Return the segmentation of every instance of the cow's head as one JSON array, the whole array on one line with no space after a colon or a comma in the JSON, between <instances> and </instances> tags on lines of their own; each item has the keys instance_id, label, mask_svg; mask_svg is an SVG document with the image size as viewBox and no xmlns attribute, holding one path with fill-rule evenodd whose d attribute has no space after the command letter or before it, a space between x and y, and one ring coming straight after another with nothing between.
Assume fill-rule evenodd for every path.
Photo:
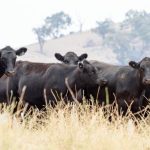
<instances>
[{"instance_id":1,"label":"cow's head","mask_svg":"<svg viewBox=\"0 0 150 150\"><path fill-rule=\"evenodd\" d=\"M107 79L102 78L104 79L98 79L98 72L95 66L90 63L86 60L82 61L84 62L78 64L78 66L83 75L83 79L86 83L87 81L88 86L89 84L92 85L101 85L99 86L105 85L107 81L105 80Z\"/></svg>"},{"instance_id":2,"label":"cow's head","mask_svg":"<svg viewBox=\"0 0 150 150\"><path fill-rule=\"evenodd\" d=\"M63 56L59 53L55 53L55 57L60 61L66 64L71 65L77 65L78 63L79 62L87 58L89 56L85 53L80 55L81 56L76 56L78 55L73 52L68 52Z\"/></svg>"},{"instance_id":3,"label":"cow's head","mask_svg":"<svg viewBox=\"0 0 150 150\"><path fill-rule=\"evenodd\" d=\"M150 85L150 58L148 57L146 57L143 59L138 63L134 61L130 61L129 64L132 68L138 69L139 71L142 82L144 85Z\"/></svg>"},{"instance_id":4,"label":"cow's head","mask_svg":"<svg viewBox=\"0 0 150 150\"><path fill-rule=\"evenodd\" d=\"M23 47L15 51L14 49L9 46L6 46L6 47L0 50L0 73L2 74L6 74L7 76L11 76L15 73L14 69L17 56L21 56L24 55L24 54L27 50L28 49Z\"/></svg>"}]
</instances>

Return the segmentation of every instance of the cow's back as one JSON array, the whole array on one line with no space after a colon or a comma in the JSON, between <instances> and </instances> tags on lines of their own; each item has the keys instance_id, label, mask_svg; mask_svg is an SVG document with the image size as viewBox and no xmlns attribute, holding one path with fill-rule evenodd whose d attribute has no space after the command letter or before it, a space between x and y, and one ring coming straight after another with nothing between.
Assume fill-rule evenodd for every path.
<instances>
[{"instance_id":1,"label":"cow's back","mask_svg":"<svg viewBox=\"0 0 150 150\"><path fill-rule=\"evenodd\" d=\"M23 87L26 86L26 89L24 97L25 99L29 97L31 97L30 100L31 102L32 97L35 98L33 97L39 96L40 93L39 93L43 85L42 84L42 80L41 80L43 76L50 64L40 63L36 63L25 61L18 61L16 64L16 68L15 66L16 71L15 75L9 79L9 87L8 85L9 97L13 91L13 96L18 98L16 99L18 99L22 92Z\"/></svg>"},{"instance_id":2,"label":"cow's back","mask_svg":"<svg viewBox=\"0 0 150 150\"><path fill-rule=\"evenodd\" d=\"M116 75L118 71L122 68L123 68L123 66L119 66L106 63L98 61L90 61L98 70L99 74L99 78L104 78L108 81L108 85L113 87L113 86L116 81Z\"/></svg>"}]
</instances>

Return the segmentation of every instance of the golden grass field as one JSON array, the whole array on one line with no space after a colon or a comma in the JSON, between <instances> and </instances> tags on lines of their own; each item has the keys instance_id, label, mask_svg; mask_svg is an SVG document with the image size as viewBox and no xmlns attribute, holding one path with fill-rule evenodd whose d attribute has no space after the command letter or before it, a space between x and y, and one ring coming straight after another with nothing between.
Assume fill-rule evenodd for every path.
<instances>
[{"instance_id":1,"label":"golden grass field","mask_svg":"<svg viewBox=\"0 0 150 150\"><path fill-rule=\"evenodd\" d=\"M27 113L21 122L16 112L13 116L11 111L13 107L3 107L0 116L0 150L64 150L150 150L150 117L138 119L134 117L132 113L128 112L126 116L122 117L121 115L119 116L116 109L113 110L109 108L105 107L105 112L104 107L100 107L96 105L91 106L87 104L79 105L74 104L70 104L64 105L60 102L55 108L48 107L47 111L39 112L36 108L31 115ZM108 118L111 116L111 123Z\"/></svg>"}]
</instances>

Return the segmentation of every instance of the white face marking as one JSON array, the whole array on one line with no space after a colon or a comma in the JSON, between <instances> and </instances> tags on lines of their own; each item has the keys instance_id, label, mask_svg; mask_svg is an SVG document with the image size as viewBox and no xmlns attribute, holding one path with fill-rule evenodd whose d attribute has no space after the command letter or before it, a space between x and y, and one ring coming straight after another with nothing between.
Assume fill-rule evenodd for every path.
<instances>
[{"instance_id":1,"label":"white face marking","mask_svg":"<svg viewBox=\"0 0 150 150\"><path fill-rule=\"evenodd\" d=\"M123 73L120 75L120 79L125 79L125 75L127 74Z\"/></svg>"}]
</instances>

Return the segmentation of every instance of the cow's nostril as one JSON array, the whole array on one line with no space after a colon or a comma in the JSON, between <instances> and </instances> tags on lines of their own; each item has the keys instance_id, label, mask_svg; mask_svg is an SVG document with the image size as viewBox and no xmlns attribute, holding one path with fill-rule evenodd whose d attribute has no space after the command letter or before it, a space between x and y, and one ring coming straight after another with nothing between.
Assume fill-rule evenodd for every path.
<instances>
[{"instance_id":1,"label":"cow's nostril","mask_svg":"<svg viewBox=\"0 0 150 150\"><path fill-rule=\"evenodd\" d=\"M102 85L106 85L107 84L107 80L103 79L101 80L100 81L101 86Z\"/></svg>"},{"instance_id":2,"label":"cow's nostril","mask_svg":"<svg viewBox=\"0 0 150 150\"><path fill-rule=\"evenodd\" d=\"M145 79L144 82L146 84L150 84L150 79Z\"/></svg>"},{"instance_id":3,"label":"cow's nostril","mask_svg":"<svg viewBox=\"0 0 150 150\"><path fill-rule=\"evenodd\" d=\"M12 74L16 72L14 71L8 71L8 73Z\"/></svg>"},{"instance_id":4,"label":"cow's nostril","mask_svg":"<svg viewBox=\"0 0 150 150\"><path fill-rule=\"evenodd\" d=\"M107 83L107 80L102 80L102 83L105 84Z\"/></svg>"},{"instance_id":5,"label":"cow's nostril","mask_svg":"<svg viewBox=\"0 0 150 150\"><path fill-rule=\"evenodd\" d=\"M11 76L15 74L15 71L6 71L6 73L4 73L8 76Z\"/></svg>"}]
</instances>

